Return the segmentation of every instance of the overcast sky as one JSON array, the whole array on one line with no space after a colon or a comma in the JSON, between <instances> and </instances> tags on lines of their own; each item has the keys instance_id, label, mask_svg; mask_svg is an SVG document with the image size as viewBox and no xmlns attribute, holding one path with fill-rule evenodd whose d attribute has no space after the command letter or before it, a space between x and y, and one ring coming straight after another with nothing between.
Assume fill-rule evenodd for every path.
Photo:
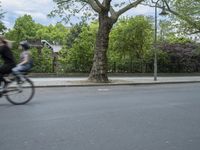
<instances>
[{"instance_id":1,"label":"overcast sky","mask_svg":"<svg viewBox=\"0 0 200 150\"><path fill-rule=\"evenodd\" d=\"M17 18L24 15L24 14L28 14L32 16L33 20L37 23L43 24L44 25L55 24L58 20L59 19L52 18L48 18L47 15L55 6L55 5L53 2L53 0L0 0L1 2L2 8L5 13L6 11L3 21L7 28L12 28ZM133 16L138 15L148 15L153 14L153 9L148 7L140 6L138 7L132 11L127 12L125 15Z\"/></svg>"}]
</instances>

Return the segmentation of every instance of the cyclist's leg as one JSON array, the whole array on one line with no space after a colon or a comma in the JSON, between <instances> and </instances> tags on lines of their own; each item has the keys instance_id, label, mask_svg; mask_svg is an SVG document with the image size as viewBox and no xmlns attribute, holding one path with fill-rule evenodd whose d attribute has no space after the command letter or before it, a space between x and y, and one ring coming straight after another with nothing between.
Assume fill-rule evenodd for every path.
<instances>
[{"instance_id":1,"label":"cyclist's leg","mask_svg":"<svg viewBox=\"0 0 200 150\"><path fill-rule=\"evenodd\" d=\"M1 65L0 68L0 85L2 80L3 82L3 77L5 73L6 69L6 66L5 65Z\"/></svg>"},{"instance_id":2,"label":"cyclist's leg","mask_svg":"<svg viewBox=\"0 0 200 150\"><path fill-rule=\"evenodd\" d=\"M12 66L11 64L4 64L0 66L0 94L1 92L0 96L2 96L2 92L3 93L6 82L4 78L3 78L5 74L9 74L11 72Z\"/></svg>"},{"instance_id":3,"label":"cyclist's leg","mask_svg":"<svg viewBox=\"0 0 200 150\"><path fill-rule=\"evenodd\" d=\"M0 71L0 85L1 87L1 83L4 79L3 80L3 75Z\"/></svg>"},{"instance_id":4,"label":"cyclist's leg","mask_svg":"<svg viewBox=\"0 0 200 150\"><path fill-rule=\"evenodd\" d=\"M18 74L20 74L22 72L26 72L31 68L30 64L26 64L22 65L17 65L16 67L12 68L12 72L17 75Z\"/></svg>"},{"instance_id":5,"label":"cyclist's leg","mask_svg":"<svg viewBox=\"0 0 200 150\"><path fill-rule=\"evenodd\" d=\"M11 64L4 64L0 66L0 81L1 81L5 80L3 78L5 74L10 74L12 71L13 65Z\"/></svg>"},{"instance_id":6,"label":"cyclist's leg","mask_svg":"<svg viewBox=\"0 0 200 150\"><path fill-rule=\"evenodd\" d=\"M29 67L29 65L18 65L12 69L13 74L17 77L18 80L20 81L24 79L22 73L23 72L24 72L28 71Z\"/></svg>"}]
</instances>

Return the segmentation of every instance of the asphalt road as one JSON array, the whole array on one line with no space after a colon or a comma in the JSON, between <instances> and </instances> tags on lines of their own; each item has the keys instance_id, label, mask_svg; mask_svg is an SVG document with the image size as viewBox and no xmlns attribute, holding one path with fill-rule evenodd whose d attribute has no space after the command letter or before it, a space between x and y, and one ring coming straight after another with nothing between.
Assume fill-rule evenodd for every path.
<instances>
[{"instance_id":1,"label":"asphalt road","mask_svg":"<svg viewBox=\"0 0 200 150\"><path fill-rule=\"evenodd\" d=\"M180 84L176 85L172 85L124 86L92 87L79 87L57 88L43 88L37 89L34 99L26 105L20 106L16 106L9 104L3 97L0 102L0 150L200 150L200 84Z\"/></svg>"}]
</instances>

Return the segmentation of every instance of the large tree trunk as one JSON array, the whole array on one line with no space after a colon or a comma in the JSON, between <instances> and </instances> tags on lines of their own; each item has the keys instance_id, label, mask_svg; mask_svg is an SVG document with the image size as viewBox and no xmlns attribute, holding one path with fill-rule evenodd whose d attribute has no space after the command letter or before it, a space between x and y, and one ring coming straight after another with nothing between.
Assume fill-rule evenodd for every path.
<instances>
[{"instance_id":1,"label":"large tree trunk","mask_svg":"<svg viewBox=\"0 0 200 150\"><path fill-rule=\"evenodd\" d=\"M93 65L89 76L88 80L95 82L108 82L107 69L107 52L109 41L109 35L113 25L112 19L108 17L108 14L102 14L100 15L99 16L99 27L96 39L96 44L93 61Z\"/></svg>"}]
</instances>

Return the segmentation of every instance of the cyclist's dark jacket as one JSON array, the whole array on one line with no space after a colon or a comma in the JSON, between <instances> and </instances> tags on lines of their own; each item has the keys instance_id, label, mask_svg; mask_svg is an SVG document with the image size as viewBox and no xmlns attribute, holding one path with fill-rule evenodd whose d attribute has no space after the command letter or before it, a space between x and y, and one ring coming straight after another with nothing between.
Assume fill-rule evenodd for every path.
<instances>
[{"instance_id":1,"label":"cyclist's dark jacket","mask_svg":"<svg viewBox=\"0 0 200 150\"><path fill-rule=\"evenodd\" d=\"M16 65L15 60L9 47L5 45L1 45L3 46L0 46L0 54L4 62L4 64L10 64L15 65L15 63Z\"/></svg>"}]
</instances>

